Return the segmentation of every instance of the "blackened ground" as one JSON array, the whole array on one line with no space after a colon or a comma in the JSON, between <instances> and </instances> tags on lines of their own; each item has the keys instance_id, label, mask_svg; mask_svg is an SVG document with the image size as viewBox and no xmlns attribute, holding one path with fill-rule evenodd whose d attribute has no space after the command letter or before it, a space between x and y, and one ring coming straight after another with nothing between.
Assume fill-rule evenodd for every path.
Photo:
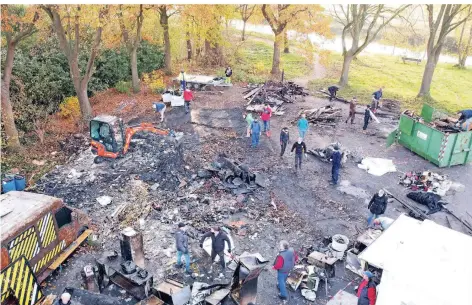
<instances>
[{"instance_id":1,"label":"blackened ground","mask_svg":"<svg viewBox=\"0 0 472 305\"><path fill-rule=\"evenodd\" d=\"M72 193L47 191L65 198L84 196L74 202L87 210L97 221L97 225L108 228L101 230L105 249L118 247L117 233L107 226L122 226L113 222L103 224L101 218L113 211L120 202L137 198L146 190L144 206L151 200L163 206L162 212L152 211L144 215L146 223L144 231L145 249L149 271L154 273L157 281L168 275L181 276L172 266L175 255L173 233L177 221L186 221L191 226L191 255L196 259L195 271L204 276L197 280L213 283L215 275L207 273L209 258L198 248L198 236L210 225L243 221L246 229L232 231L236 255L245 252L259 252L272 263L277 253L278 243L282 238L288 240L295 249L304 255L307 248L316 244L325 236L344 234L352 241L366 228L367 206L366 200L383 186L400 198L411 203L405 195L408 191L398 184L398 172L430 170L449 175L450 179L465 185L465 190L445 197L450 209L463 218L468 218L466 211L472 212L467 198L471 198L472 169L471 165L440 169L399 145L387 149L383 137L385 124L370 123L366 134L362 133L362 117L358 114L354 125L338 122L336 128L328 129L311 126L305 141L309 149L325 146L337 140L358 157L379 157L392 159L398 171L377 178L360 169L351 158L341 170L341 180L350 181L349 187L334 187L329 184L331 166L311 156L303 160L303 169L296 174L294 167L294 157L287 152L283 158L279 157L279 134L282 127L289 127L291 140L288 151L298 136L296 126L291 125L300 110L328 105L328 100L310 96L295 104L286 104L285 115L271 119L271 137L263 135L259 147L255 149L250 148L250 139L245 137L245 122L242 117L246 101L242 100L243 89L236 86L221 93L197 93L191 114L185 114L183 107L171 109L166 115L166 119L162 126L186 133L181 142L181 155L166 151L165 145L144 139L132 152L133 158L121 174L118 170L115 176L106 172L110 168L103 166L94 169L89 160L78 162L83 168L83 177L60 180L48 189L59 190L59 183L69 183L69 189L74 187L74 179L83 179ZM213 161L221 153L249 166L250 170L263 173L268 177L268 187L260 188L240 203L234 195L218 187L219 181L194 178L198 169ZM336 267L336 277L330 280L327 297L323 282L319 287L315 304L325 304L340 288L352 293L360 278L344 268L344 262L339 262ZM275 285L276 273L268 267L259 277L258 305L280 304ZM53 278L52 286L78 285L73 270L69 276ZM95 201L95 197L112 192L117 197L110 207L102 208ZM393 202L387 208L386 215L394 218L405 211L398 202ZM308 304L298 291L290 293L288 304ZM83 185L83 180L90 176L90 172L96 172L97 180L106 179L106 183L101 183L94 189L96 182ZM147 169L156 168L147 161L155 150L157 168L162 167L166 175ZM439 212L430 217L440 224L446 225L445 213ZM130 187L131 181L146 179L147 173L156 179ZM464 231L462 225L449 216L453 230ZM156 190L147 190L156 181L170 185ZM84 265L82 255L71 258L71 264ZM347 118L348 106L336 102ZM143 120L156 119L152 109ZM187 185L177 188L175 177ZM140 160L141 148L147 157ZM272 199L277 207L277 212L271 204ZM168 153L172 158L164 158Z\"/></svg>"}]
</instances>

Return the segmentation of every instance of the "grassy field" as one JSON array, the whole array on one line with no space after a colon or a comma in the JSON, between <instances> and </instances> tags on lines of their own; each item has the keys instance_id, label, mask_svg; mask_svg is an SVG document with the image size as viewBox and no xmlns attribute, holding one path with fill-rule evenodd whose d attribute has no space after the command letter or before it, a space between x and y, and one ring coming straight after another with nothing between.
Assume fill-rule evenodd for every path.
<instances>
[{"instance_id":1,"label":"grassy field","mask_svg":"<svg viewBox=\"0 0 472 305\"><path fill-rule=\"evenodd\" d=\"M370 102L372 93L382 86L384 87L384 97L400 100L403 108L420 109L425 100L421 98L415 98L419 90L424 69L424 62L418 65L414 63L403 64L400 57L372 55L358 57L358 61L353 61L350 69L349 86L341 89L338 93L342 97L350 98L355 95L362 104ZM451 112L472 108L472 97L470 93L472 86L472 71L470 67L464 70L454 68L452 64L438 64L434 74L431 93L432 99L425 101L438 108ZM338 54L331 54L326 64L327 75L325 79L311 81L309 86L313 89L318 89L338 82L342 66L342 56Z\"/></svg>"},{"instance_id":2,"label":"grassy field","mask_svg":"<svg viewBox=\"0 0 472 305\"><path fill-rule=\"evenodd\" d=\"M270 73L272 65L273 48L272 44L264 38L257 38L249 36L242 46L237 49L235 56L235 64L233 68L233 77L235 81L251 82L255 83L264 82L270 78ZM282 53L281 60L281 69L285 70L285 79L291 79L307 75L310 71L310 65L306 58L294 52L287 54Z\"/></svg>"}]
</instances>

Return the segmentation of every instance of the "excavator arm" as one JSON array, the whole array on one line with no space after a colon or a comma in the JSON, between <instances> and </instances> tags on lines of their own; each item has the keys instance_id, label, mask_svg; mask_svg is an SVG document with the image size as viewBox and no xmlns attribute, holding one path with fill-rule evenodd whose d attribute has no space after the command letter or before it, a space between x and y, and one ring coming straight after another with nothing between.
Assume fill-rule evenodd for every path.
<instances>
[{"instance_id":1,"label":"excavator arm","mask_svg":"<svg viewBox=\"0 0 472 305\"><path fill-rule=\"evenodd\" d=\"M134 134L138 132L145 131L165 136L169 135L169 131L160 129L155 127L153 124L149 123L141 123L140 125L136 126L128 127L125 132L125 139L123 149L123 154L126 154L129 148L131 140Z\"/></svg>"}]
</instances>

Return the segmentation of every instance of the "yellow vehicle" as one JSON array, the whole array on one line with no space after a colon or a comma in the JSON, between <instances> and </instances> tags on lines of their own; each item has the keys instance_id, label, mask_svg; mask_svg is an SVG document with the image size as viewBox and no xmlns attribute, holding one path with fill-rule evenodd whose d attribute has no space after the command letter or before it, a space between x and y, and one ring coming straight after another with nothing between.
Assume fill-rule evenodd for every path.
<instances>
[{"instance_id":1,"label":"yellow vehicle","mask_svg":"<svg viewBox=\"0 0 472 305\"><path fill-rule=\"evenodd\" d=\"M61 199L41 194L12 191L5 194L0 195L1 268L0 278L1 292L1 304L34 305L43 297L39 284L53 271L89 236L92 231L88 229L88 217L82 212L73 208L66 206Z\"/></svg>"}]
</instances>

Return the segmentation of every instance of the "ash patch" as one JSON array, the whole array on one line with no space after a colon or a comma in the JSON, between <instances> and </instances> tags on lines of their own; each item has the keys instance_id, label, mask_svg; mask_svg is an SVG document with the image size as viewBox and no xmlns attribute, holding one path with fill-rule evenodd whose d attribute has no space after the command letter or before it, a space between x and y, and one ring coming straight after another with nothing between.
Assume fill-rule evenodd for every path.
<instances>
[{"instance_id":1,"label":"ash patch","mask_svg":"<svg viewBox=\"0 0 472 305\"><path fill-rule=\"evenodd\" d=\"M59 167L41 178L34 188L35 191L61 198L69 205L79 207L96 203L94 199L102 195L114 196L109 193L120 192L133 180L139 179L150 184L158 184L159 188L171 191L177 189L182 179L191 175L185 170L181 146L177 141L154 134L149 134L141 136L136 136L132 141L130 149L124 157L98 164L93 164L94 156L90 150L83 151L75 161ZM112 168L111 162L115 163Z\"/></svg>"}]
</instances>

